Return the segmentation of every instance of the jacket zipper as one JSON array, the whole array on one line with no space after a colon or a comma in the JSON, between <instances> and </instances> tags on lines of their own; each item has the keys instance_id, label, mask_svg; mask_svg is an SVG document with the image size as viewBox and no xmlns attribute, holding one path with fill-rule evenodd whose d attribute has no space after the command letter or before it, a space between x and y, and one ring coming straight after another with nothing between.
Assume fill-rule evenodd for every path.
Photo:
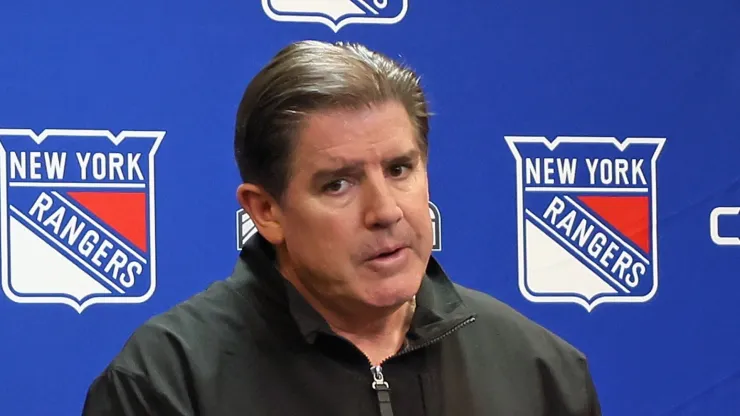
<instances>
[{"instance_id":1,"label":"jacket zipper","mask_svg":"<svg viewBox=\"0 0 740 416\"><path fill-rule=\"evenodd\" d=\"M393 412L391 404L390 391L389 385L384 379L381 365L377 366L371 367L373 378L372 388L376 391L381 416L393 416Z\"/></svg>"},{"instance_id":2,"label":"jacket zipper","mask_svg":"<svg viewBox=\"0 0 740 416\"><path fill-rule=\"evenodd\" d=\"M464 326L475 321L475 317L471 317L466 320L458 324L446 332L424 343L411 348L406 348L400 352L382 360L380 364L376 366L371 366L371 371L373 378L372 387L376 392L378 402L381 416L393 416L390 393L390 388L388 383L385 379L382 370L382 365L386 362L391 359L411 352L428 346L439 341L453 333Z\"/></svg>"}]
</instances>

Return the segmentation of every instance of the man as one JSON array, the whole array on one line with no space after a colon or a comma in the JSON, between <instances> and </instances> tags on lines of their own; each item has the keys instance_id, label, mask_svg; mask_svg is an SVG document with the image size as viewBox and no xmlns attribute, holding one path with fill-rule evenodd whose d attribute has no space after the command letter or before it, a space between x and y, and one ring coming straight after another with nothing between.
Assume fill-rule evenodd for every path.
<instances>
[{"instance_id":1,"label":"man","mask_svg":"<svg viewBox=\"0 0 740 416\"><path fill-rule=\"evenodd\" d=\"M360 45L305 41L284 48L249 84L238 110L235 143L236 158L243 181L236 196L260 231L245 246L231 276L140 327L106 370L91 384L83 415L278 415L367 416L600 415L600 408L585 358L573 347L490 296L454 284L431 255L432 237L427 176L429 110L417 76L410 70Z\"/></svg>"}]
</instances>

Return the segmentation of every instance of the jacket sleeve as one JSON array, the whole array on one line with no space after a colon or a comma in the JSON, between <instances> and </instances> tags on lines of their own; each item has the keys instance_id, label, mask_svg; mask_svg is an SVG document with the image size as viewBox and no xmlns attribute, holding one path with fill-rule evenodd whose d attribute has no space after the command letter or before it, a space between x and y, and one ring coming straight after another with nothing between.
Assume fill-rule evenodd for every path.
<instances>
[{"instance_id":1,"label":"jacket sleeve","mask_svg":"<svg viewBox=\"0 0 740 416\"><path fill-rule=\"evenodd\" d=\"M152 387L145 378L116 369L110 368L93 381L88 391L83 408L82 416L185 416L184 412L176 408L176 404Z\"/></svg>"}]
</instances>

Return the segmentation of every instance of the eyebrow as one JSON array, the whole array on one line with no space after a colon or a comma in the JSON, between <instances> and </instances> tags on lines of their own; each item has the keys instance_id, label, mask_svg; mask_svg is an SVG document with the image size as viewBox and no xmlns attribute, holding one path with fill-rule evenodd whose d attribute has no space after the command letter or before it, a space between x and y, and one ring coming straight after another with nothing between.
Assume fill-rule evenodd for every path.
<instances>
[{"instance_id":1,"label":"eyebrow","mask_svg":"<svg viewBox=\"0 0 740 416\"><path fill-rule=\"evenodd\" d=\"M330 179L337 177L357 175L362 169L363 161L353 161L342 158L331 158L341 164L339 168L321 169L315 172L312 176L312 183L321 184ZM420 151L417 149L412 149L400 155L384 159L382 162L383 166L387 166L415 162L420 156Z\"/></svg>"}]
</instances>

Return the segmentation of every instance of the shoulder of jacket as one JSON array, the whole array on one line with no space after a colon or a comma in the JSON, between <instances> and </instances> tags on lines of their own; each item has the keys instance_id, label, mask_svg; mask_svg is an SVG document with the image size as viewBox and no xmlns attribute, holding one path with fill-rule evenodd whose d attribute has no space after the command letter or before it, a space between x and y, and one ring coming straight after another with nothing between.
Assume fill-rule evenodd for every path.
<instances>
[{"instance_id":1,"label":"shoulder of jacket","mask_svg":"<svg viewBox=\"0 0 740 416\"><path fill-rule=\"evenodd\" d=\"M228 337L229 331L223 331L224 327L237 328L239 324L235 313L236 295L227 288L223 281L215 281L204 290L177 304L165 311L151 317L133 331L122 347L119 353L112 362L110 367L131 375L147 377L149 370L166 366L180 367L192 356L218 352L202 350L220 348L219 338Z\"/></svg>"},{"instance_id":2,"label":"shoulder of jacket","mask_svg":"<svg viewBox=\"0 0 740 416\"><path fill-rule=\"evenodd\" d=\"M516 346L520 351L527 352L539 358L552 358L563 359L583 365L586 359L585 355L578 349L552 331L534 321L504 302L486 293L455 284L456 288L465 302L477 315L479 331L483 331L488 333L502 341Z\"/></svg>"}]
</instances>

